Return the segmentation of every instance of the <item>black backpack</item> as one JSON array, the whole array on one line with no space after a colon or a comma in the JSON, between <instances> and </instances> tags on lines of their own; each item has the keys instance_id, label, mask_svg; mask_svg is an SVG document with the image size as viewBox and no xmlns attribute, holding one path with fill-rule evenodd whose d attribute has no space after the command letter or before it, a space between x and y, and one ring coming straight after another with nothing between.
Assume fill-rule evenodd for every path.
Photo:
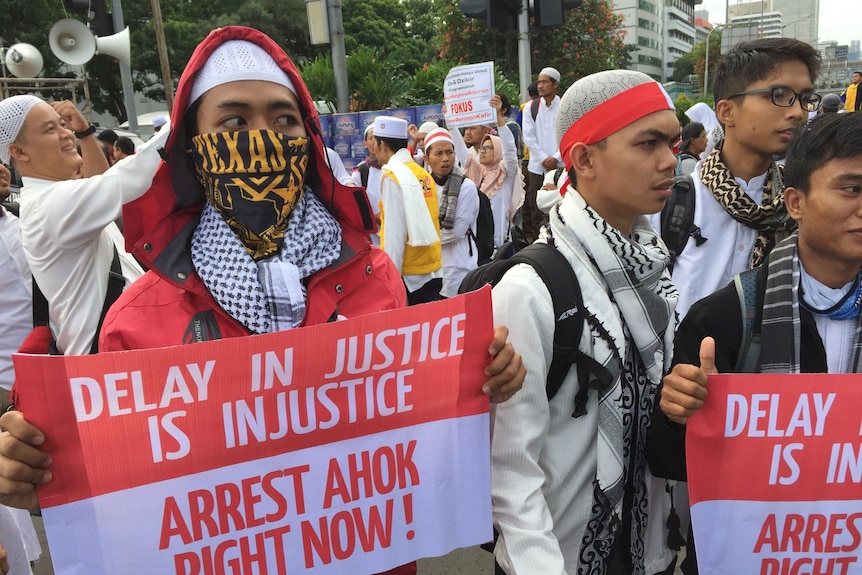
<instances>
[{"instance_id":1,"label":"black backpack","mask_svg":"<svg viewBox=\"0 0 862 575\"><path fill-rule=\"evenodd\" d=\"M672 271L676 258L682 253L690 237L694 238L698 247L708 240L702 236L700 228L694 224L695 202L695 192L694 181L691 175L680 175L675 177L671 190L671 195L666 202L660 214L661 237L667 246L670 253L671 260L669 270Z\"/></svg>"},{"instance_id":2,"label":"black backpack","mask_svg":"<svg viewBox=\"0 0 862 575\"><path fill-rule=\"evenodd\" d=\"M578 417L586 413L587 393L590 387L587 383L591 374L604 388L612 382L613 375L596 360L580 351L579 344L585 320L590 317L584 305L578 280L569 262L554 246L542 243L535 243L525 247L507 259L496 260L467 273L459 288L459 294L482 288L485 284L496 285L508 270L520 263L531 265L545 284L551 295L556 319L554 332L553 357L546 378L546 394L550 401L560 388L572 364L577 365L580 387L576 397L572 417Z\"/></svg>"},{"instance_id":3,"label":"black backpack","mask_svg":"<svg viewBox=\"0 0 862 575\"><path fill-rule=\"evenodd\" d=\"M477 248L477 262L481 265L491 260L494 252L494 218L490 200L477 186L477 190L479 201L479 210L476 222L476 233L472 233L472 228L468 228L468 234L474 244ZM472 256L472 248L470 253Z\"/></svg>"}]
</instances>

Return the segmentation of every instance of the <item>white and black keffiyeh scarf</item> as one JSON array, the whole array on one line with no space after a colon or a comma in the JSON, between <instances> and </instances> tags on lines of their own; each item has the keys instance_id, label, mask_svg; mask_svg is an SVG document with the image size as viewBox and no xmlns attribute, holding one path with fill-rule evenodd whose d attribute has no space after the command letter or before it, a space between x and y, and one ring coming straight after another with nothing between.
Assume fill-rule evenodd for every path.
<instances>
[{"instance_id":1,"label":"white and black keffiyeh scarf","mask_svg":"<svg viewBox=\"0 0 862 575\"><path fill-rule=\"evenodd\" d=\"M215 208L207 202L191 242L192 261L201 279L218 304L232 317L255 333L267 333L298 327L305 317L306 297L305 279L337 260L341 249L341 227L310 190L306 188L290 217L285 234L286 239L280 252L257 262L253 260L238 238Z\"/></svg>"},{"instance_id":2,"label":"white and black keffiyeh scarf","mask_svg":"<svg viewBox=\"0 0 862 575\"><path fill-rule=\"evenodd\" d=\"M767 261L767 276L763 307L761 330L760 373L801 373L800 344L801 339L800 298L800 266L798 256L798 231L794 233L780 244L769 254ZM862 315L856 317L856 328L852 352L850 356L849 372L858 373L862 367Z\"/></svg>"},{"instance_id":3,"label":"white and black keffiyeh scarf","mask_svg":"<svg viewBox=\"0 0 862 575\"><path fill-rule=\"evenodd\" d=\"M605 573L606 562L612 551L615 537L623 520L623 505L627 482L631 491L631 555L636 574L643 574L644 541L647 518L647 489L645 483L645 441L655 391L672 356L674 310L678 296L667 271L669 252L645 218L639 218L633 227L631 238L627 238L601 218L574 190L569 190L575 201L565 201L552 211L551 217L560 223L552 226L555 241L587 256L606 284L609 299L597 302L585 297L586 315L593 335L592 356L616 377L607 388L598 390L597 474L594 489L592 510L580 551L578 573L593 575ZM616 315L622 319L624 342L613 339L606 328Z\"/></svg>"}]
</instances>

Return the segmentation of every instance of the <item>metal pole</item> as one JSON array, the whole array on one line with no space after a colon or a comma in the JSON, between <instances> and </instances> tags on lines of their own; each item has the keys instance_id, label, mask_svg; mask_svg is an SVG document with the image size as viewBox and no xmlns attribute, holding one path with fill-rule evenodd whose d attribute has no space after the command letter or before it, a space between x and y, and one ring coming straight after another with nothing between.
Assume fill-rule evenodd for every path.
<instances>
[{"instance_id":1,"label":"metal pole","mask_svg":"<svg viewBox=\"0 0 862 575\"><path fill-rule=\"evenodd\" d=\"M339 113L349 112L348 86L347 77L346 58L341 4L341 0L326 0L328 12L331 48L336 94L336 108Z\"/></svg>"},{"instance_id":2,"label":"metal pole","mask_svg":"<svg viewBox=\"0 0 862 575\"><path fill-rule=\"evenodd\" d=\"M520 97L522 102L529 101L528 86L532 78L531 67L531 61L529 31L529 23L528 0L522 0L521 7L518 17L518 44Z\"/></svg>"},{"instance_id":3,"label":"metal pole","mask_svg":"<svg viewBox=\"0 0 862 575\"><path fill-rule=\"evenodd\" d=\"M709 47L711 34L721 26L717 25L709 31L706 40L706 50L705 61L704 78L703 93L705 97L708 93L708 88L709 66L709 56L710 52Z\"/></svg>"},{"instance_id":4,"label":"metal pole","mask_svg":"<svg viewBox=\"0 0 862 575\"><path fill-rule=\"evenodd\" d=\"M159 0L151 0L153 19L161 70L162 77L165 93L166 102L169 110L173 111L173 87L172 76L170 70L165 38L162 18Z\"/></svg>"},{"instance_id":5,"label":"metal pole","mask_svg":"<svg viewBox=\"0 0 862 575\"><path fill-rule=\"evenodd\" d=\"M137 117L130 65L129 66L120 60L119 64L126 111L130 131L138 133L139 129ZM112 0L112 17L115 32L119 32L125 29L121 0Z\"/></svg>"}]
</instances>

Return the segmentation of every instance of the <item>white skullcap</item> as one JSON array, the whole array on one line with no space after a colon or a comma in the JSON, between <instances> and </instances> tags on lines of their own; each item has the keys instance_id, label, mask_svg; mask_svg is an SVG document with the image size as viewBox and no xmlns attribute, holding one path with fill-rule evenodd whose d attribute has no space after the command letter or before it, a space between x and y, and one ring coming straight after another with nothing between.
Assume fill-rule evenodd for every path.
<instances>
[{"instance_id":1,"label":"white skullcap","mask_svg":"<svg viewBox=\"0 0 862 575\"><path fill-rule=\"evenodd\" d=\"M16 95L0 101L0 160L5 164L9 164L10 160L9 145L15 141L23 125L27 115L35 105L45 102L41 99L32 95Z\"/></svg>"},{"instance_id":2,"label":"white skullcap","mask_svg":"<svg viewBox=\"0 0 862 575\"><path fill-rule=\"evenodd\" d=\"M438 127L436 123L429 121L425 121L418 129L419 134L427 134Z\"/></svg>"},{"instance_id":3,"label":"white skullcap","mask_svg":"<svg viewBox=\"0 0 862 575\"><path fill-rule=\"evenodd\" d=\"M570 168L568 152L575 143L595 144L611 134L641 118L656 111L675 109L672 100L660 84L644 73L628 70L608 70L589 75L575 82L565 93L561 99L556 120L556 136L566 169Z\"/></svg>"},{"instance_id":4,"label":"white skullcap","mask_svg":"<svg viewBox=\"0 0 862 575\"><path fill-rule=\"evenodd\" d=\"M212 53L196 76L193 84L189 101L189 105L196 101L206 92L214 87L231 82L247 80L258 80L272 82L286 87L296 94L295 88L287 74L263 48L251 42L240 40L230 40L221 45Z\"/></svg>"},{"instance_id":5,"label":"white skullcap","mask_svg":"<svg viewBox=\"0 0 862 575\"><path fill-rule=\"evenodd\" d=\"M554 81L559 82L561 77L560 72L554 68L550 67L545 67L539 72L539 76L544 75L553 79Z\"/></svg>"},{"instance_id":6,"label":"white skullcap","mask_svg":"<svg viewBox=\"0 0 862 575\"><path fill-rule=\"evenodd\" d=\"M155 117L154 117L152 121L152 125L155 129L155 127L159 127L164 125L167 123L167 119L164 115L160 115Z\"/></svg>"},{"instance_id":7,"label":"white skullcap","mask_svg":"<svg viewBox=\"0 0 862 575\"><path fill-rule=\"evenodd\" d=\"M378 138L385 138L400 139L404 140L408 139L408 122L404 119L388 116L380 116L374 119L373 130L374 136Z\"/></svg>"},{"instance_id":8,"label":"white skullcap","mask_svg":"<svg viewBox=\"0 0 862 575\"><path fill-rule=\"evenodd\" d=\"M452 138L448 131L440 127L436 127L427 133L424 143L424 149L426 153L434 143L441 142L448 142L449 144L455 146Z\"/></svg>"}]
</instances>

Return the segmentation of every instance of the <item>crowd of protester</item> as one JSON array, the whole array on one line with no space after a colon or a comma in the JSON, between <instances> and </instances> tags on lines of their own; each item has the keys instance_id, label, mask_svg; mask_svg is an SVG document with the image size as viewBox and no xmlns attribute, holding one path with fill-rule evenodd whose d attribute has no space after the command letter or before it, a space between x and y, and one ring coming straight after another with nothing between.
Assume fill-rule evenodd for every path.
<instances>
[{"instance_id":1,"label":"crowd of protester","mask_svg":"<svg viewBox=\"0 0 862 575\"><path fill-rule=\"evenodd\" d=\"M714 108L699 103L681 128L672 101L660 83L637 71L608 70L580 78L559 96L560 72L548 67L539 71L532 100L521 105L515 122L505 95L493 96L494 123L459 129L380 116L364 131L368 157L349 175L323 143L312 98L292 61L274 41L256 30L229 26L212 32L194 52L179 82L170 119L160 117L154 136L141 147L107 129L97 133L74 103L18 94L0 102L0 195L8 192L11 167L23 178L19 206L0 206L0 281L5 297L0 357L3 414L0 425L0 531L13 563L25 573L35 556L27 510L39 507L35 488L52 480L50 454L39 450L44 437L12 404L7 393L15 382L10 355L16 351L73 355L170 346L293 329L453 297L467 273L490 261L510 256L517 238L551 245L564 256L579 282L586 320L578 350L594 369L570 368L552 400L545 390L554 355L555 301L539 272L525 262L511 267L492 291L495 324L483 391L492 402L491 483L496 571L505 574L618 574L697 573L695 545L686 510L685 423L706 401L709 375L742 370L738 357L743 330L733 277L755 269L763 324L760 354L746 369L763 373L858 372L862 345L862 113L842 113L840 99L814 91L821 58L810 45L786 38L740 43L722 58L715 75ZM661 215L681 176L693 182L690 224L682 249L668 250ZM269 149L268 162L250 161L260 144ZM847 110L858 110L855 84L845 98ZM232 183L239 179L261 194L240 194ZM390 573L416 573L415 562ZM677 566L679 546L686 545L685 560Z\"/></svg>"}]
</instances>

